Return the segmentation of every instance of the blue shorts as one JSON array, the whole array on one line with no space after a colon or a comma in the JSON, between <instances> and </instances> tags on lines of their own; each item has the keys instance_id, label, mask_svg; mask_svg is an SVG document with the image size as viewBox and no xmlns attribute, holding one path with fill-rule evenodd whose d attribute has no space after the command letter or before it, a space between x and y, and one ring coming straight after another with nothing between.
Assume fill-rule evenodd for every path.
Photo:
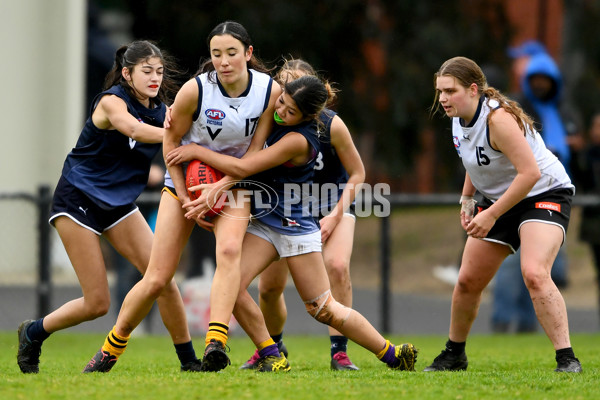
<instances>
[{"instance_id":1,"label":"blue shorts","mask_svg":"<svg viewBox=\"0 0 600 400\"><path fill-rule=\"evenodd\" d=\"M66 216L81 226L92 231L98 235L111 228L130 215L137 211L138 207L133 203L108 210L100 207L90 199L81 191L61 176L54 192L50 215L49 224L54 225L53 220L60 216Z\"/></svg>"},{"instance_id":2,"label":"blue shorts","mask_svg":"<svg viewBox=\"0 0 600 400\"><path fill-rule=\"evenodd\" d=\"M556 225L562 228L563 232L563 244L565 239L570 216L573 193L571 189L562 189L562 188L543 193L539 195L524 199L504 214L500 216L492 228L483 240L495 242L509 246L509 247L514 254L520 247L520 237L519 232L522 225L527 222L538 222ZM475 215L480 212L490 207L493 203L485 197L482 202L475 207Z\"/></svg>"}]
</instances>

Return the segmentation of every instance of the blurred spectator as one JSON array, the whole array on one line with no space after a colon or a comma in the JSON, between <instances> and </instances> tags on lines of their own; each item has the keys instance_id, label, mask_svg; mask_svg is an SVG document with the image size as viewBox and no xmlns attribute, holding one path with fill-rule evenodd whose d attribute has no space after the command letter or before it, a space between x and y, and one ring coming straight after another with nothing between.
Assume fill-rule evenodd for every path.
<instances>
[{"instance_id":1,"label":"blurred spectator","mask_svg":"<svg viewBox=\"0 0 600 400\"><path fill-rule=\"evenodd\" d=\"M569 173L572 160L570 142L580 143L582 139L581 125L576 114L561 97L563 86L562 76L554 60L547 53L540 53L531 57L521 82L524 97L520 100L525 111L536 121L538 130L541 134L547 147L559 158ZM573 141L571 137L578 138ZM578 145L575 150L580 150Z\"/></svg>"},{"instance_id":2,"label":"blurred spectator","mask_svg":"<svg viewBox=\"0 0 600 400\"><path fill-rule=\"evenodd\" d=\"M583 152L583 171L581 183L581 189L586 193L600 195L600 112L597 112L592 119L589 131L589 144ZM596 271L596 277L599 290L598 297L599 311L600 309L600 205L584 206L583 211L580 229L580 239L590 245L593 257L594 264Z\"/></svg>"},{"instance_id":3,"label":"blurred spectator","mask_svg":"<svg viewBox=\"0 0 600 400\"><path fill-rule=\"evenodd\" d=\"M558 67L543 45L535 41L527 41L518 47L509 49L508 53L513 59L513 72L520 83L521 92L513 96L533 119L548 148L556 155L563 164L568 173L571 173L572 152L580 150L582 140L581 129L575 113L569 109L561 97L563 86L562 76ZM493 302L491 323L493 332L508 332L512 321L516 318L518 334L537 330L538 323L529 294L522 278L519 252L507 257L496 275L493 296ZM568 285L568 266L564 244L556 257L551 273L552 279L560 289Z\"/></svg>"},{"instance_id":4,"label":"blurred spectator","mask_svg":"<svg viewBox=\"0 0 600 400\"><path fill-rule=\"evenodd\" d=\"M515 86L511 91L520 94L522 91L521 82L526 73L526 69L529 63L530 58L535 55L545 53L547 52L545 46L539 42L534 40L529 40L524 42L519 46L509 48L507 52L508 55L512 60L511 70L512 74L512 81Z\"/></svg>"}]
</instances>

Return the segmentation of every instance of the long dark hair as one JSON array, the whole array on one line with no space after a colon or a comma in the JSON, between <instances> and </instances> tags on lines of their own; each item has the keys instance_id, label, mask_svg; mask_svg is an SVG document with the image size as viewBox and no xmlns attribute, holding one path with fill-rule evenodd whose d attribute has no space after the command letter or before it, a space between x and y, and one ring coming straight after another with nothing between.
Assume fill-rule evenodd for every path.
<instances>
[{"instance_id":1,"label":"long dark hair","mask_svg":"<svg viewBox=\"0 0 600 400\"><path fill-rule=\"evenodd\" d=\"M233 21L226 21L217 25L209 34L207 38L207 45L210 52L210 42L214 36L230 35L242 43L246 52L252 44L252 41L247 31L240 23ZM269 74L273 70L269 68L253 54L247 64L248 67L257 71ZM215 71L211 58L210 58L201 61L199 70L195 74L196 76L206 72L211 72ZM209 73L209 81L216 82L216 73Z\"/></svg>"},{"instance_id":2,"label":"long dark hair","mask_svg":"<svg viewBox=\"0 0 600 400\"><path fill-rule=\"evenodd\" d=\"M157 56L161 61L164 67L163 79L157 97L160 101L166 104L170 104L178 89L178 84L176 83L175 76L180 73L173 59L162 51L152 42L145 40L138 40L122 46L116 52L113 67L106 77L104 84L104 90L118 84L122 86L130 95L135 98L135 92L122 75L122 69L125 67L132 73L135 66L141 62Z\"/></svg>"}]
</instances>

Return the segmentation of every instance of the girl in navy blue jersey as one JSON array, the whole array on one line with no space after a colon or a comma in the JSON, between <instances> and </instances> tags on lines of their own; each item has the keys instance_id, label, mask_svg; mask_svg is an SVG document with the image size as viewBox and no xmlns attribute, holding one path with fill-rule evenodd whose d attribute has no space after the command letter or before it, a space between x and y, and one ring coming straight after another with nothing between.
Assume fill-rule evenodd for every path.
<instances>
[{"instance_id":1,"label":"girl in navy blue jersey","mask_svg":"<svg viewBox=\"0 0 600 400\"><path fill-rule=\"evenodd\" d=\"M96 96L91 106L90 115L73 150L68 154L53 198L50 221L59 234L81 285L83 296L68 302L38 321L24 321L19 328L18 364L23 373L38 373L42 342L52 333L94 319L107 313L109 309L110 297L105 265L100 246L100 236L105 237L115 249L143 273L148 266L153 237L151 229L134 202L146 186L152 159L159 150L163 139L163 124L166 108L165 104L176 89L170 74L174 70L159 48L147 41L137 41L117 49L114 66L107 76L104 91ZM184 370L199 370L200 364L195 355L187 325L182 299L175 282L171 281L158 300L159 310L172 339Z\"/></svg>"},{"instance_id":2,"label":"girl in navy blue jersey","mask_svg":"<svg viewBox=\"0 0 600 400\"><path fill-rule=\"evenodd\" d=\"M353 245L355 218L353 203L356 195L365 176L364 166L347 127L338 115L326 108L319 117L322 123L319 144L319 151L315 163L313 180L318 201L313 214L319 221L323 246L323 256L333 295L343 306L352 307L352 286L350 278L350 262ZM282 341L283 329L288 316L283 294L287 282L288 270L285 259L281 259L261 273L259 283L259 305L263 313L268 330L282 352L288 352ZM347 354L347 338L333 328L329 327L331 347L331 368L335 370L358 370ZM306 75L317 75L310 63L299 59L285 61L276 78L282 84ZM258 366L259 354L256 350L254 354L240 369L253 369Z\"/></svg>"},{"instance_id":3,"label":"girl in navy blue jersey","mask_svg":"<svg viewBox=\"0 0 600 400\"><path fill-rule=\"evenodd\" d=\"M274 261L285 258L297 289L309 314L319 321L333 327L352 340L374 353L391 368L414 371L417 351L411 343L395 346L381 336L362 315L336 301L331 294L328 277L321 253L321 233L318 223L304 204L309 195L302 188L302 184L311 183L319 150L318 117L332 96L331 88L315 76L305 76L285 84L284 91L276 102L274 118L276 125L266 142L265 149L241 159L216 153L204 147L192 145L184 146L168 153L166 159L169 166L193 159L200 159L235 178L241 179L256 174L252 177L258 187L253 204L253 216L245 236L242 248L242 271L240 292L235 305L234 315L258 349L260 357L256 371L290 371L290 364L270 336L260 309L247 291L251 281ZM190 190L202 190L202 196L187 205L193 208L187 214L204 213L207 209L206 199L215 188L214 184L194 186Z\"/></svg>"}]
</instances>

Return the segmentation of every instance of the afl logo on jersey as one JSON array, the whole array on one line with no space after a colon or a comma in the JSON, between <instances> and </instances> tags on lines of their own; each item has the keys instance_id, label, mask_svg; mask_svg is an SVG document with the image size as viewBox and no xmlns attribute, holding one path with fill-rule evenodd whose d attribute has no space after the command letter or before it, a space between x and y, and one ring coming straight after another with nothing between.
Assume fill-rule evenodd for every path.
<instances>
[{"instance_id":1,"label":"afl logo on jersey","mask_svg":"<svg viewBox=\"0 0 600 400\"><path fill-rule=\"evenodd\" d=\"M222 125L222 121L226 116L225 112L222 111L218 109L208 109L204 112L207 118L207 122L208 124L217 125Z\"/></svg>"},{"instance_id":2,"label":"afl logo on jersey","mask_svg":"<svg viewBox=\"0 0 600 400\"><path fill-rule=\"evenodd\" d=\"M459 156L461 156L460 149L460 141L458 137L457 136L453 136L453 142L456 150Z\"/></svg>"}]
</instances>

